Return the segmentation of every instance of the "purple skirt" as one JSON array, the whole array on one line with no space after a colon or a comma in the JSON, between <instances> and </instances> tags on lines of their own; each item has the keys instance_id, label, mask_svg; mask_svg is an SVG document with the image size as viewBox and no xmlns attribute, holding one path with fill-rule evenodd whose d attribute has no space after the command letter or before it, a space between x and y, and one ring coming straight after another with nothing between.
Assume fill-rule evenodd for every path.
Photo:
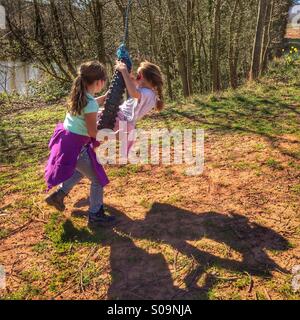
<instances>
[{"instance_id":1,"label":"purple skirt","mask_svg":"<svg viewBox=\"0 0 300 320\"><path fill-rule=\"evenodd\" d=\"M53 187L57 186L71 178L75 172L78 158L83 146L88 145L88 153L93 167L101 185L104 187L109 183L109 180L102 165L98 163L94 149L94 147L98 146L98 142L94 139L84 136L72 133L64 129L63 123L57 125L49 144L50 154L45 171L45 178L47 186L47 191L51 190Z\"/></svg>"}]
</instances>

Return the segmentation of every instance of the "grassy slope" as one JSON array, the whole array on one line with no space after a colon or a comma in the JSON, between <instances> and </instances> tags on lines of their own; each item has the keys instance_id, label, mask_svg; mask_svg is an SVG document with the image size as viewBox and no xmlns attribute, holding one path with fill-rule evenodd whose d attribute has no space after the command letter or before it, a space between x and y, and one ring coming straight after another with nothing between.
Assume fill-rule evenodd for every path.
<instances>
[{"instance_id":1,"label":"grassy slope","mask_svg":"<svg viewBox=\"0 0 300 320\"><path fill-rule=\"evenodd\" d=\"M112 181L106 192L106 201L112 212L119 216L121 222L115 229L93 232L85 227L88 189L86 180L76 188L67 202L69 208L65 217L54 212L43 204L44 191L43 166L47 156L47 143L56 123L64 118L63 105L46 105L36 102L14 101L0 104L1 119L0 130L7 133L0 143L0 194L2 201L0 208L0 262L11 272L8 276L8 290L0 292L5 298L42 298L57 297L81 299L90 298L140 298L247 299L300 299L291 290L291 267L299 261L300 229L299 225L300 175L300 89L299 66L287 69L278 61L267 77L254 84L249 84L235 91L228 91L218 96L196 96L188 100L171 103L163 112L146 118L139 126L146 128L158 127L179 128L206 128L206 169L201 177L186 177L181 167L142 166L110 167L108 171Z\"/></svg>"}]
</instances>

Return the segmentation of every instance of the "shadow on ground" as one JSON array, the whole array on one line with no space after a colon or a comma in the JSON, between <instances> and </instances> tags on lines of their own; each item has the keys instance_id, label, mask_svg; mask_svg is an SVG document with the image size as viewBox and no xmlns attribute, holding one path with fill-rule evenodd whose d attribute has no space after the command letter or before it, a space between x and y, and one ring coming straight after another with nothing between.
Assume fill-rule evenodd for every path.
<instances>
[{"instance_id":1,"label":"shadow on ground","mask_svg":"<svg viewBox=\"0 0 300 320\"><path fill-rule=\"evenodd\" d=\"M144 220L132 220L123 213L114 208L108 208L109 212L117 216L118 224L113 228L102 228L90 231L86 229L77 230L70 220L65 222L63 240L67 242L74 241L96 243L111 246L111 258L112 282L108 292L108 299L162 299L166 300L175 299L207 299L209 292L214 286L218 280L218 276L206 271L209 267L214 266L228 271L245 273L267 277L271 277L271 271L276 269L282 272L288 272L275 263L267 254L266 250L284 251L289 249L287 240L273 230L267 228L251 222L244 216L237 214L228 215L214 212L196 213L165 204L156 203L147 214ZM187 241L198 241L204 238L209 239L225 245L239 254L240 258L236 260L222 257L212 250L206 251L198 248ZM176 268L181 269L182 265L176 267L176 252L193 259L194 262L184 278L179 284L182 289L174 285L174 277L176 277ZM173 250L174 257L168 257L169 263L160 251L159 244L169 245ZM138 247L132 239L147 240L147 251ZM170 259L173 259L173 269L171 274L170 268ZM202 286L197 284L202 277Z\"/></svg>"}]
</instances>

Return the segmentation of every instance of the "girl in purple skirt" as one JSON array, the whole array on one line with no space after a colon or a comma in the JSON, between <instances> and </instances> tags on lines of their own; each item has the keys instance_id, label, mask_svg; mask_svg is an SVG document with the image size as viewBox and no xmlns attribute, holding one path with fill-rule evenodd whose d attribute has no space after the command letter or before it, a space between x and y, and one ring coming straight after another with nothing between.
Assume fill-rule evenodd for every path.
<instances>
[{"instance_id":1,"label":"girl in purple skirt","mask_svg":"<svg viewBox=\"0 0 300 320\"><path fill-rule=\"evenodd\" d=\"M103 189L109 182L108 178L103 168L96 160L95 148L99 146L96 140L97 130L97 115L99 111L99 105L104 103L106 96L103 96L95 100L94 96L102 90L105 85L107 78L105 67L98 62L89 62L81 65L77 77L74 82L70 96L68 106L68 111L64 123L57 126L49 144L50 152L50 156L46 168L45 175L48 191L54 187L58 186L57 190L45 199L46 203L60 211L65 211L64 200L71 190L77 184L86 176L91 182L90 193L89 224L94 224L110 222L114 222L114 217L105 214L103 203Z\"/></svg>"}]
</instances>

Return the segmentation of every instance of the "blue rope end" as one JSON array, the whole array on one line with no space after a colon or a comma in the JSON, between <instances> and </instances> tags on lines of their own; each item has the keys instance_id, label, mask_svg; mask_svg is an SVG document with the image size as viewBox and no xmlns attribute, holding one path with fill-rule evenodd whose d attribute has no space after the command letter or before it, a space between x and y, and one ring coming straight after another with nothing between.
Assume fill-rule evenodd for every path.
<instances>
[{"instance_id":1,"label":"blue rope end","mask_svg":"<svg viewBox=\"0 0 300 320\"><path fill-rule=\"evenodd\" d=\"M117 50L117 59L123 61L127 66L130 73L132 69L132 61L130 57L130 55L127 48L125 44L122 44Z\"/></svg>"}]
</instances>

